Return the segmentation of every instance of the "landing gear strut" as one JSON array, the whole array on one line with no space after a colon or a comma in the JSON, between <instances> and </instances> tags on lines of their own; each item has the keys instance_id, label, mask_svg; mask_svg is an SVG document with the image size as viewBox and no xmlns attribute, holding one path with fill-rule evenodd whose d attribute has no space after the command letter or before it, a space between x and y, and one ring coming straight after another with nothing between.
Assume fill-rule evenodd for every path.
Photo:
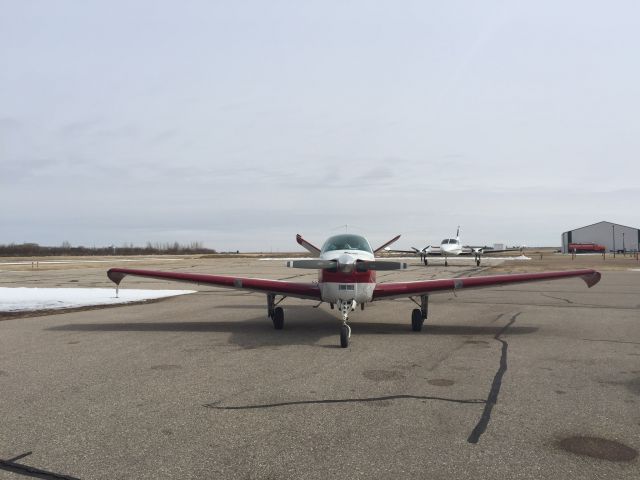
<instances>
[{"instance_id":1,"label":"landing gear strut","mask_svg":"<svg viewBox=\"0 0 640 480\"><path fill-rule=\"evenodd\" d=\"M340 344L341 348L346 348L349 346L349 342L351 333L351 329L347 322L348 322L348 316L351 311L355 310L356 304L355 300L338 300L338 306L342 314L342 324L340 330Z\"/></svg>"},{"instance_id":2,"label":"landing gear strut","mask_svg":"<svg viewBox=\"0 0 640 480\"><path fill-rule=\"evenodd\" d=\"M477 253L475 257L476 265L479 266L480 266L481 261L479 253L478 255Z\"/></svg>"},{"instance_id":3,"label":"landing gear strut","mask_svg":"<svg viewBox=\"0 0 640 480\"><path fill-rule=\"evenodd\" d=\"M412 330L416 332L421 331L423 325L428 315L428 295L421 295L420 309L415 309L412 311L411 322ZM415 302L414 303L418 304L418 302L413 298L410 299Z\"/></svg>"}]
</instances>

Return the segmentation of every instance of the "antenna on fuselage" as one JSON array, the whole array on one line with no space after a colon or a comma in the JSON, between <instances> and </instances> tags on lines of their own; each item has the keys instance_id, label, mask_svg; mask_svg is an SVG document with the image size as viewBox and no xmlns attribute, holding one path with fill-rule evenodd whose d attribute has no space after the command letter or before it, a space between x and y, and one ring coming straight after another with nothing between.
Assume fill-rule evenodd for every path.
<instances>
[{"instance_id":1,"label":"antenna on fuselage","mask_svg":"<svg viewBox=\"0 0 640 480\"><path fill-rule=\"evenodd\" d=\"M345 229L345 233L348 233L348 228L350 227L353 229L360 230L364 230L363 228L355 225L343 224L344 225L340 225L333 228L330 230L333 231L338 230L343 228Z\"/></svg>"}]
</instances>

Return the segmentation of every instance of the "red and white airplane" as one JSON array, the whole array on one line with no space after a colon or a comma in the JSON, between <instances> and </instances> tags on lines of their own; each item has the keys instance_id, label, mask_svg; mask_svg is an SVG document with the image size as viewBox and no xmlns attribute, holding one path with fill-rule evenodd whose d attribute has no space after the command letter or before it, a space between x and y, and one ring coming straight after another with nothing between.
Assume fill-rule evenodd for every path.
<instances>
[{"instance_id":1,"label":"red and white airplane","mask_svg":"<svg viewBox=\"0 0 640 480\"><path fill-rule=\"evenodd\" d=\"M571 277L581 277L590 288L601 279L600 273L591 269L457 278L432 280L376 283L376 271L406 269L406 263L376 260L375 255L400 238L399 235L374 250L365 237L352 234L340 234L328 238L321 249L297 235L297 242L318 258L287 261L287 267L317 269L319 273L318 282L304 283L277 280L213 275L117 268L108 270L108 277L118 286L125 276L130 275L159 279L175 280L247 290L265 293L267 298L267 312L277 330L282 329L284 324L284 311L278 304L287 297L295 297L329 303L332 309L336 304L341 313L340 346L347 348L352 330L348 324L349 313L359 305L363 310L366 303L382 300L400 298L409 298L420 307L412 310L411 323L413 331L420 331L427 316L429 295L435 293L519 283L560 279Z\"/></svg>"}]
</instances>

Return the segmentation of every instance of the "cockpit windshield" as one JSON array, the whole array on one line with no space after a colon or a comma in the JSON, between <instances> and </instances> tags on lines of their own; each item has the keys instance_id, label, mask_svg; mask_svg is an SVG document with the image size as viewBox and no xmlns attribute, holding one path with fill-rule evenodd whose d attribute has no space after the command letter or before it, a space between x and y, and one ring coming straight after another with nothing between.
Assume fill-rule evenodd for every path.
<instances>
[{"instance_id":1,"label":"cockpit windshield","mask_svg":"<svg viewBox=\"0 0 640 480\"><path fill-rule=\"evenodd\" d=\"M324 244L322 248L322 253L329 251L342 250L359 250L373 253L373 252L367 240L362 236L350 234L343 234L330 237Z\"/></svg>"},{"instance_id":2,"label":"cockpit windshield","mask_svg":"<svg viewBox=\"0 0 640 480\"><path fill-rule=\"evenodd\" d=\"M445 239L440 243L445 244L457 244L458 242L458 240L456 239Z\"/></svg>"}]
</instances>

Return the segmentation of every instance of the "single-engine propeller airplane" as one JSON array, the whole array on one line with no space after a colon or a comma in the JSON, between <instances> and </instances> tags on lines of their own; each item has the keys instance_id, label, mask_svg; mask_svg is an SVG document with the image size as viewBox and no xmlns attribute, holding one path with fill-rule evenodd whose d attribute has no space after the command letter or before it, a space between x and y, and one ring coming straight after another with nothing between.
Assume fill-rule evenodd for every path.
<instances>
[{"instance_id":1,"label":"single-engine propeller airplane","mask_svg":"<svg viewBox=\"0 0 640 480\"><path fill-rule=\"evenodd\" d=\"M492 249L486 247L463 245L460 239L459 233L460 227L458 226L455 238L444 238L439 246L428 246L420 250L414 247L412 251L400 250L390 250L391 252L402 253L411 253L419 255L425 266L428 265L428 256L444 256L444 265L448 267L448 257L453 256L473 256L477 266L480 266L482 255L488 255L507 252L522 252L522 248L500 249Z\"/></svg>"},{"instance_id":2,"label":"single-engine propeller airplane","mask_svg":"<svg viewBox=\"0 0 640 480\"><path fill-rule=\"evenodd\" d=\"M359 304L363 311L366 303L375 301L399 298L409 298L419 307L412 310L411 323L412 331L420 331L428 314L429 294L464 289L497 286L509 284L560 279L571 277L581 277L590 288L600 280L600 273L590 269L443 279L434 280L376 283L376 272L382 270L398 270L407 268L406 263L390 261L376 260L375 255L400 238L400 234L374 250L363 236L351 234L341 234L329 237L320 249L297 234L297 242L317 258L287 261L287 267L319 270L318 282L305 283L266 279L133 269L113 268L107 272L108 276L118 287L123 278L128 275L159 279L173 280L241 289L265 293L267 298L267 314L272 320L275 329L280 330L284 324L284 310L278 305L287 297L303 298L328 303L333 310L335 304L341 312L340 345L344 348L348 347L351 334L351 329L348 323L349 315Z\"/></svg>"}]
</instances>

